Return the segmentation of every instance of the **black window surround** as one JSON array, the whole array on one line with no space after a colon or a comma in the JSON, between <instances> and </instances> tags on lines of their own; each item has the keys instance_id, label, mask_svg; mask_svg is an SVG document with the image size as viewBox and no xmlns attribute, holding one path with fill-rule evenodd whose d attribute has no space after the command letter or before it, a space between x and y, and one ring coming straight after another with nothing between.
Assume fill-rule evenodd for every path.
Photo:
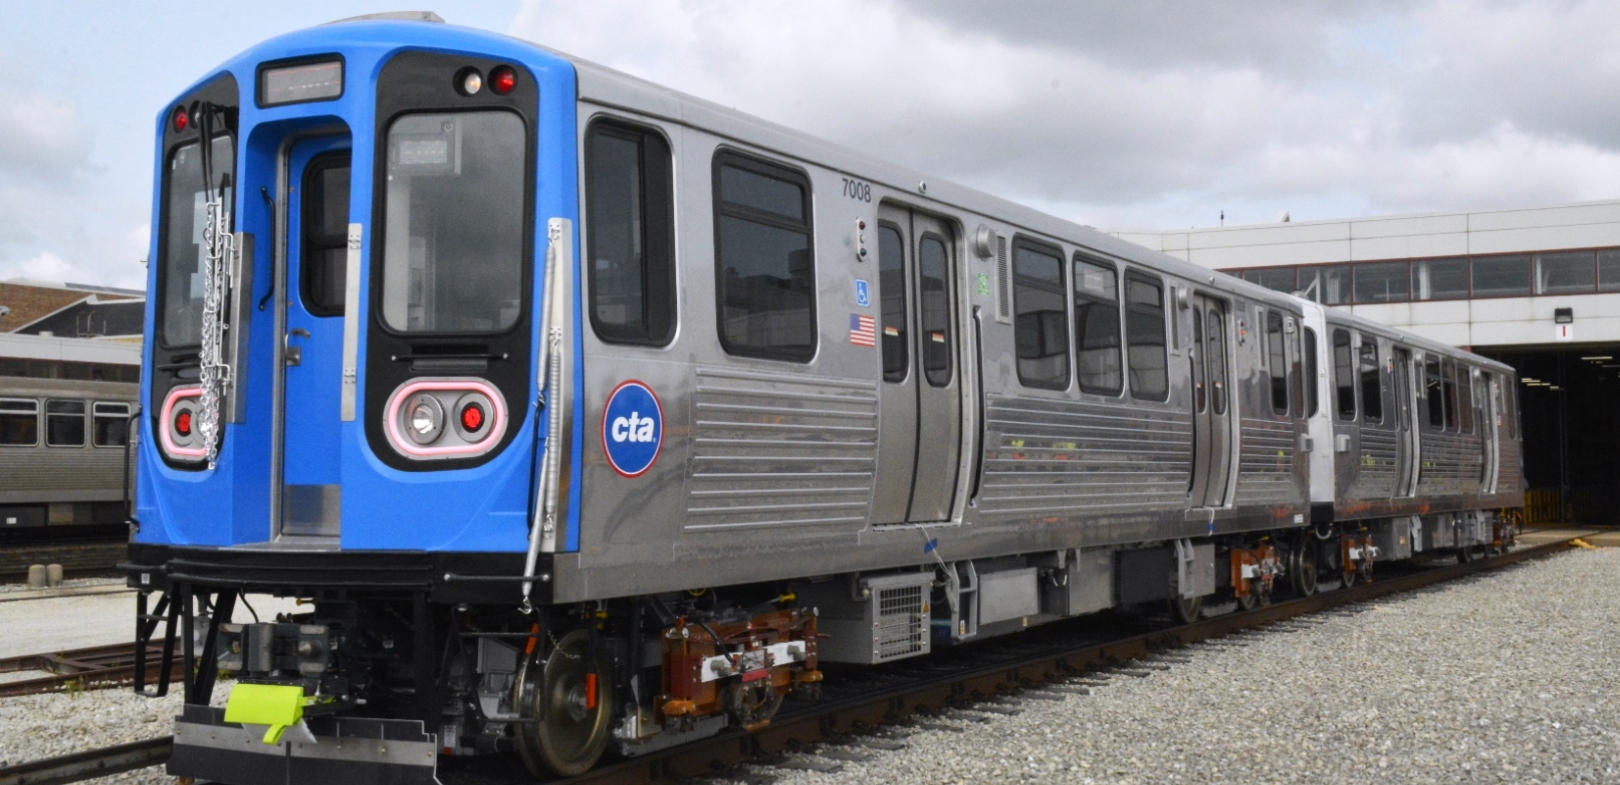
<instances>
[{"instance_id":1,"label":"black window surround","mask_svg":"<svg viewBox=\"0 0 1620 785\"><path fill-rule=\"evenodd\" d=\"M663 347L673 339L677 320L674 232L674 191L671 147L662 133L655 128L606 117L592 120L585 133L585 168L586 270L591 294L589 313L593 329L603 342ZM622 193L626 183L598 182L615 174L613 154L629 152L633 148L635 159L634 192ZM639 231L625 229L620 238L608 237L609 230L624 223L639 227ZM621 257L628 255L640 258L604 258L612 249ZM621 239L630 239L630 247L613 247ZM620 275L610 276L601 266L613 267Z\"/></svg>"},{"instance_id":2,"label":"black window surround","mask_svg":"<svg viewBox=\"0 0 1620 785\"><path fill-rule=\"evenodd\" d=\"M1335 296L1338 287L1319 287L1307 292L1315 301L1330 305L1360 305L1405 302L1434 302L1620 292L1620 247L1602 247L1494 254L1459 255L1402 259L1382 259L1322 264L1221 268L1223 272L1274 290L1291 293L1308 289L1311 282L1348 275L1349 280L1343 281L1344 296ZM1398 280L1387 278L1395 265L1404 266L1404 274L1395 273L1404 285L1388 286L1378 285Z\"/></svg>"},{"instance_id":3,"label":"black window surround","mask_svg":"<svg viewBox=\"0 0 1620 785\"><path fill-rule=\"evenodd\" d=\"M805 172L778 162L723 148L714 153L711 172L715 246L717 329L722 348L730 355L805 363L815 356L819 342L811 180ZM744 232L752 232L754 241L771 234L778 240L802 239L802 249L782 245L777 250L786 250L787 271L786 286L772 283L765 274L729 282L728 275L738 269L727 264L728 251L736 250ZM754 317L776 314L791 321L798 310L803 312L803 323L765 330L766 340L740 341L728 333L728 311L739 301L748 308L735 313L745 331L752 331ZM725 198L728 171L742 175L734 180L738 198L756 197L755 204ZM798 199L779 199L787 195L785 191L768 192L771 185L798 188ZM756 294L773 295L765 306L789 306L754 308L762 303ZM770 333L784 335L793 340L778 340ZM793 259L795 252L804 256L798 260ZM802 300L795 308L794 298Z\"/></svg>"},{"instance_id":4,"label":"black window surround","mask_svg":"<svg viewBox=\"0 0 1620 785\"><path fill-rule=\"evenodd\" d=\"M1021 384L1030 388L1065 390L1069 387L1070 361L1067 277L1064 270L1064 254L1061 248L1021 236L1015 236L1012 246L1013 309L1017 373Z\"/></svg>"}]
</instances>

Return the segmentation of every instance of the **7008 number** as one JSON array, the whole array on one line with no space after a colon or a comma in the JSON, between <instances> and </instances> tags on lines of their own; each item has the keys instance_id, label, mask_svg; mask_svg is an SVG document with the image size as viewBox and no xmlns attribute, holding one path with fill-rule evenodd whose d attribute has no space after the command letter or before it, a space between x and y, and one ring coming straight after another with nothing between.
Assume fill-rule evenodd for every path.
<instances>
[{"instance_id":1,"label":"7008 number","mask_svg":"<svg viewBox=\"0 0 1620 785\"><path fill-rule=\"evenodd\" d=\"M871 202L871 185L863 181L847 178L841 178L843 183L843 195L858 201L867 202Z\"/></svg>"}]
</instances>

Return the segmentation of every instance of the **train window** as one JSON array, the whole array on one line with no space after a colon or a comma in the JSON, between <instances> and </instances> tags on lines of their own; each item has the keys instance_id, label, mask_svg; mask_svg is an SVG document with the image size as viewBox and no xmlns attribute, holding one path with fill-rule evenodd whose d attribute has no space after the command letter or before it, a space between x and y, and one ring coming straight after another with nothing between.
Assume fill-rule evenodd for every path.
<instances>
[{"instance_id":1,"label":"train window","mask_svg":"<svg viewBox=\"0 0 1620 785\"><path fill-rule=\"evenodd\" d=\"M1452 360L1443 360L1442 381L1446 406L1445 419L1445 427L1447 431L1457 432L1459 428L1459 408L1457 374L1457 368Z\"/></svg>"},{"instance_id":2,"label":"train window","mask_svg":"<svg viewBox=\"0 0 1620 785\"><path fill-rule=\"evenodd\" d=\"M217 197L222 183L234 182L234 140L229 136L221 135L214 138L210 146L211 183L205 185L200 143L194 142L177 147L167 163L162 233L163 249L159 272L160 319L159 332L164 345L170 347L196 346L200 341L201 321L204 309L202 259L204 229L207 221L206 201L211 196ZM232 204L232 188L224 188L225 204Z\"/></svg>"},{"instance_id":3,"label":"train window","mask_svg":"<svg viewBox=\"0 0 1620 785\"><path fill-rule=\"evenodd\" d=\"M1355 375L1350 335L1347 330L1335 329L1332 335L1332 345L1336 407L1339 419L1353 422L1356 416Z\"/></svg>"},{"instance_id":4,"label":"train window","mask_svg":"<svg viewBox=\"0 0 1620 785\"><path fill-rule=\"evenodd\" d=\"M1361 402L1363 410L1363 422L1369 424L1378 424L1383 421L1379 355L1377 339L1372 336L1362 335L1359 349Z\"/></svg>"},{"instance_id":5,"label":"train window","mask_svg":"<svg viewBox=\"0 0 1620 785\"><path fill-rule=\"evenodd\" d=\"M350 153L345 151L325 154L315 159L305 170L302 195L301 256L299 275L301 301L311 315L327 317L343 315L345 300L350 192Z\"/></svg>"},{"instance_id":6,"label":"train window","mask_svg":"<svg viewBox=\"0 0 1620 785\"><path fill-rule=\"evenodd\" d=\"M904 242L898 228L890 223L879 224L879 292L880 296L882 360L884 379L890 382L903 382L908 374L909 348L907 321L906 278L904 266Z\"/></svg>"},{"instance_id":7,"label":"train window","mask_svg":"<svg viewBox=\"0 0 1620 785\"><path fill-rule=\"evenodd\" d=\"M525 123L517 114L504 111L410 114L394 120L387 131L381 311L384 325L401 333L498 333L517 324L523 301L527 151Z\"/></svg>"},{"instance_id":8,"label":"train window","mask_svg":"<svg viewBox=\"0 0 1620 785\"><path fill-rule=\"evenodd\" d=\"M801 172L726 151L714 158L715 211L720 339L727 353L807 362L815 353L817 332L815 313L815 264L811 241L810 182Z\"/></svg>"},{"instance_id":9,"label":"train window","mask_svg":"<svg viewBox=\"0 0 1620 785\"><path fill-rule=\"evenodd\" d=\"M1302 336L1304 367L1303 379L1307 404L1306 411L1306 417L1314 417L1319 409L1318 362L1316 340L1316 334L1313 328L1303 327Z\"/></svg>"},{"instance_id":10,"label":"train window","mask_svg":"<svg viewBox=\"0 0 1620 785\"><path fill-rule=\"evenodd\" d=\"M38 442L38 420L39 404L36 400L0 399L0 446L35 446Z\"/></svg>"},{"instance_id":11,"label":"train window","mask_svg":"<svg viewBox=\"0 0 1620 785\"><path fill-rule=\"evenodd\" d=\"M1467 365L1457 364L1457 400L1458 432L1463 433L1472 433L1474 429L1474 404L1472 390L1471 371Z\"/></svg>"},{"instance_id":12,"label":"train window","mask_svg":"<svg viewBox=\"0 0 1620 785\"><path fill-rule=\"evenodd\" d=\"M1073 278L1075 309L1075 341L1079 386L1083 391L1112 396L1121 393L1123 382L1119 297L1117 272L1109 266L1075 257L1073 264Z\"/></svg>"},{"instance_id":13,"label":"train window","mask_svg":"<svg viewBox=\"0 0 1620 785\"><path fill-rule=\"evenodd\" d=\"M953 373L948 254L943 241L938 235L925 234L919 244L918 259L918 281L920 289L920 309L922 344L920 355L925 375L931 385L941 387L948 385Z\"/></svg>"},{"instance_id":14,"label":"train window","mask_svg":"<svg viewBox=\"0 0 1620 785\"><path fill-rule=\"evenodd\" d=\"M1227 369L1225 325L1221 312L1212 306L1207 313L1207 361L1210 389L1211 407L1214 414L1221 415L1226 414L1227 404Z\"/></svg>"},{"instance_id":15,"label":"train window","mask_svg":"<svg viewBox=\"0 0 1620 785\"><path fill-rule=\"evenodd\" d=\"M1201 348L1204 342L1202 321L1201 323L1202 308L1194 308L1191 323L1191 348L1188 355L1191 372L1191 383L1193 395L1193 412L1200 414L1206 412L1208 405L1205 359Z\"/></svg>"},{"instance_id":16,"label":"train window","mask_svg":"<svg viewBox=\"0 0 1620 785\"><path fill-rule=\"evenodd\" d=\"M1425 366L1425 399L1427 403L1428 423L1432 430L1443 430L1446 424L1445 407L1445 390L1442 377L1441 362L1437 357L1426 361Z\"/></svg>"},{"instance_id":17,"label":"train window","mask_svg":"<svg viewBox=\"0 0 1620 785\"><path fill-rule=\"evenodd\" d=\"M1060 252L1017 238L1014 245L1014 276L1015 338L1017 353L1017 370L1020 381L1024 386L1064 389L1068 386L1069 366L1067 298L1064 288L1063 264Z\"/></svg>"},{"instance_id":18,"label":"train window","mask_svg":"<svg viewBox=\"0 0 1620 785\"><path fill-rule=\"evenodd\" d=\"M1282 314L1274 310L1267 310L1265 317L1267 367L1272 407L1276 414L1286 415L1288 411L1287 357Z\"/></svg>"},{"instance_id":19,"label":"train window","mask_svg":"<svg viewBox=\"0 0 1620 785\"><path fill-rule=\"evenodd\" d=\"M1126 328L1127 360L1130 376L1132 397L1162 401L1168 397L1168 382L1163 287L1159 281L1132 273L1126 279Z\"/></svg>"},{"instance_id":20,"label":"train window","mask_svg":"<svg viewBox=\"0 0 1620 785\"><path fill-rule=\"evenodd\" d=\"M589 126L585 146L587 272L591 294L590 315L594 330L604 341L665 346L673 336L676 310L676 288L674 278L673 186L671 152L663 136L653 130L611 121L598 121Z\"/></svg>"},{"instance_id":21,"label":"train window","mask_svg":"<svg viewBox=\"0 0 1620 785\"><path fill-rule=\"evenodd\" d=\"M130 407L129 403L111 402L95 402L92 407L93 419L92 443L98 447L110 447L126 445Z\"/></svg>"},{"instance_id":22,"label":"train window","mask_svg":"<svg viewBox=\"0 0 1620 785\"><path fill-rule=\"evenodd\" d=\"M53 447L81 447L85 445L86 429L86 407L84 401L48 400L46 404L46 445Z\"/></svg>"}]
</instances>

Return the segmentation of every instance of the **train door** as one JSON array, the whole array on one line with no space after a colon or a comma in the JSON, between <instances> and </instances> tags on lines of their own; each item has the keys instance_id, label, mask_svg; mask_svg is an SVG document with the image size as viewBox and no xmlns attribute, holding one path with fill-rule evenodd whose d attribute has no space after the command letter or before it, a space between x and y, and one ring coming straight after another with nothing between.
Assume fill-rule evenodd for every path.
<instances>
[{"instance_id":1,"label":"train door","mask_svg":"<svg viewBox=\"0 0 1620 785\"><path fill-rule=\"evenodd\" d=\"M878 474L872 517L876 523L940 521L950 518L956 486L961 434L961 387L956 348L961 337L956 308L954 243L952 226L934 217L886 204L878 213L877 330L882 369Z\"/></svg>"},{"instance_id":2,"label":"train door","mask_svg":"<svg viewBox=\"0 0 1620 785\"><path fill-rule=\"evenodd\" d=\"M341 529L340 407L350 180L349 137L330 136L300 141L289 149L286 172L284 265L278 270L276 296L283 310L280 467L278 531L283 536L338 536Z\"/></svg>"},{"instance_id":3,"label":"train door","mask_svg":"<svg viewBox=\"0 0 1620 785\"><path fill-rule=\"evenodd\" d=\"M1484 388L1475 398L1480 411L1476 417L1476 426L1480 432L1483 463L1481 477L1481 492L1485 494L1495 494L1497 485L1500 456L1500 431L1498 423L1502 410L1501 388L1498 376L1488 372L1480 372L1479 376Z\"/></svg>"},{"instance_id":4,"label":"train door","mask_svg":"<svg viewBox=\"0 0 1620 785\"><path fill-rule=\"evenodd\" d=\"M1395 402L1397 449L1395 497L1410 497L1415 493L1418 464L1418 431L1414 422L1416 410L1412 363L1413 359L1410 350L1397 346L1392 349L1392 381Z\"/></svg>"},{"instance_id":5,"label":"train door","mask_svg":"<svg viewBox=\"0 0 1620 785\"><path fill-rule=\"evenodd\" d=\"M1193 385L1194 459L1190 498L1193 506L1226 507L1232 447L1231 403L1229 399L1229 331L1227 327L1228 306L1225 302L1200 294L1191 298L1191 321L1192 333L1188 354Z\"/></svg>"}]
</instances>

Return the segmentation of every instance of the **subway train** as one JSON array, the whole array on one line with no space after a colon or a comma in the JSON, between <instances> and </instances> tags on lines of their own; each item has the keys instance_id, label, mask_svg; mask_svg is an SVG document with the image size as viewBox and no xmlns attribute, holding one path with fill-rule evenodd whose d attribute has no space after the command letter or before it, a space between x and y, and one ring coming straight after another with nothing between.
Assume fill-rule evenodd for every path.
<instances>
[{"instance_id":1,"label":"subway train","mask_svg":"<svg viewBox=\"0 0 1620 785\"><path fill-rule=\"evenodd\" d=\"M187 667L169 772L223 783L436 782L441 758L515 752L537 776L578 775L607 755L638 756L730 729L764 727L787 699L813 700L840 669L896 662L1104 609L1144 609L1186 620L1371 579L1374 563L1439 552L1467 560L1506 546L1523 487L1511 367L1253 284L523 41L445 24L432 14L394 14L341 21L268 40L205 75L158 114L153 242L133 537L125 570L139 595L141 640L165 640ZM301 613L244 622L236 604L249 593L301 598ZM221 672L236 678L226 699L210 700Z\"/></svg>"}]
</instances>

